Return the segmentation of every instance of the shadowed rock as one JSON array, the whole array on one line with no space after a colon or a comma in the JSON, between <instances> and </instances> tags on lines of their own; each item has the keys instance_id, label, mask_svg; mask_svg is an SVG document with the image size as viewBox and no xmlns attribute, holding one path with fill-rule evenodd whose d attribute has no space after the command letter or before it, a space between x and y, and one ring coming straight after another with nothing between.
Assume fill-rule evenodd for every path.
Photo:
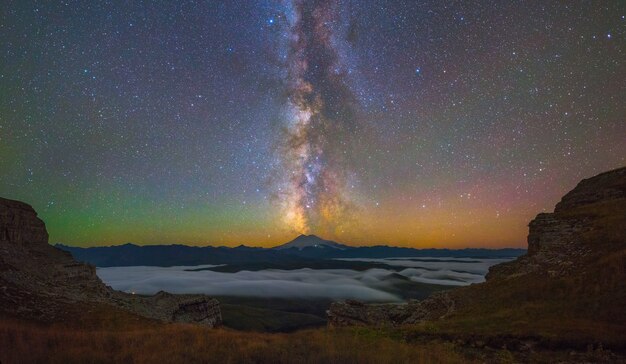
<instances>
[{"instance_id":1,"label":"shadowed rock","mask_svg":"<svg viewBox=\"0 0 626 364\"><path fill-rule=\"evenodd\" d=\"M14 243L41 242L48 242L48 234L43 221L38 218L36 213L31 206L21 202L0 198L0 243L10 242Z\"/></svg>"},{"instance_id":2,"label":"shadowed rock","mask_svg":"<svg viewBox=\"0 0 626 364\"><path fill-rule=\"evenodd\" d=\"M123 309L148 318L169 322L180 322L197 323L213 327L221 323L221 315L218 301L203 295L174 295L162 292L150 297L128 294L112 290L102 282L96 274L95 267L75 261L69 253L48 245L48 235L44 222L38 218L33 207L21 202L0 198L0 311L6 314L32 319L51 321L63 319L69 304L103 304Z\"/></svg>"},{"instance_id":3,"label":"shadowed rock","mask_svg":"<svg viewBox=\"0 0 626 364\"><path fill-rule=\"evenodd\" d=\"M559 302L563 311L590 322L605 320L608 324L618 326L626 324L626 315L623 309L626 305L626 193L626 168L620 168L583 180L558 203L554 213L541 213L529 223L528 252L516 260L491 267L486 277L486 282L435 294L422 301L414 301L404 304L370 305L352 301L333 303L327 313L330 326L367 325L401 325L443 319L455 315L487 315L491 310L529 303L530 311L541 320L543 314L540 308L547 302ZM533 291L534 286L552 288L546 291Z\"/></svg>"},{"instance_id":4,"label":"shadowed rock","mask_svg":"<svg viewBox=\"0 0 626 364\"><path fill-rule=\"evenodd\" d=\"M413 300L403 304L366 304L362 302L353 300L332 303L327 313L329 325L334 326L377 326L410 324L425 320L430 320L442 318L454 311L454 307L455 303L446 292L437 292L432 294L429 298L421 301Z\"/></svg>"}]
</instances>

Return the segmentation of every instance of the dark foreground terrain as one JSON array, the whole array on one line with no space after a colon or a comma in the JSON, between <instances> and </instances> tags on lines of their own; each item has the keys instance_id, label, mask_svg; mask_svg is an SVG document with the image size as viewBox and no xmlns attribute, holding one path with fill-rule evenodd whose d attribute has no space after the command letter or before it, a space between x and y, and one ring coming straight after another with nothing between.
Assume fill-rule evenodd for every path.
<instances>
[{"instance_id":1,"label":"dark foreground terrain","mask_svg":"<svg viewBox=\"0 0 626 364\"><path fill-rule=\"evenodd\" d=\"M468 343L481 347L505 347L519 351L534 350L540 347L558 349L570 348L579 350L594 345L618 352L626 352L626 168L620 168L582 181L557 204L554 213L541 213L529 224L528 253L516 260L491 267L487 276L487 282L433 294L427 299L406 304L369 305L358 302L333 303L329 312L329 322L336 326L389 326L402 328L407 335L416 338L437 337Z\"/></svg>"},{"instance_id":2,"label":"dark foreground terrain","mask_svg":"<svg viewBox=\"0 0 626 364\"><path fill-rule=\"evenodd\" d=\"M520 350L516 348L507 348L504 342L498 347L485 346L478 340L454 340L434 337L415 337L405 330L358 327L309 329L287 334L278 334L243 332L221 328L215 329L189 324L167 324L150 321L118 311L92 309L89 313L89 318L82 322L68 321L63 323L45 324L21 320L0 319L0 362L5 363L252 363L512 363L521 362L560 363L621 362L621 357L597 344L580 349L562 348L535 348L531 350Z\"/></svg>"},{"instance_id":3,"label":"dark foreground terrain","mask_svg":"<svg viewBox=\"0 0 626 364\"><path fill-rule=\"evenodd\" d=\"M554 213L540 214L530 224L528 253L514 261L491 267L485 283L434 293L428 298L403 304L369 304L353 301L331 303L328 313L329 327L302 330L287 334L236 331L223 326L215 328L222 320L231 322L226 326L237 327L236 322L261 322L269 309L282 306L281 311L289 313L291 302L236 302L223 298L221 305L212 297L159 294L149 297L138 297L114 291L101 282L91 267L74 261L70 255L48 245L45 227L28 205L0 199L0 259L0 362L5 363L51 362L55 363L100 362L149 363L155 362L350 363L398 363L403 362L464 363L505 362L617 363L626 362L626 176L625 167L583 181L556 206ZM310 326L319 325L319 305L310 308ZM280 321L306 321L305 317L286 314ZM274 322L258 326L267 331Z\"/></svg>"}]
</instances>

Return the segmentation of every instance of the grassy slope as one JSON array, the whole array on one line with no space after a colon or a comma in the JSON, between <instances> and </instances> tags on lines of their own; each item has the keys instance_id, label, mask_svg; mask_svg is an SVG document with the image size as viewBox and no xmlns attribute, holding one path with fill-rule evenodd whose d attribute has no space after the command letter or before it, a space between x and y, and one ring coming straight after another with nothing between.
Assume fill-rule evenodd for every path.
<instances>
[{"instance_id":1,"label":"grassy slope","mask_svg":"<svg viewBox=\"0 0 626 364\"><path fill-rule=\"evenodd\" d=\"M298 313L276 310L231 304L221 304L221 308L223 319L223 325L232 329L248 331L269 332L289 332L304 328L325 326L326 320L319 316L302 313Z\"/></svg>"},{"instance_id":2,"label":"grassy slope","mask_svg":"<svg viewBox=\"0 0 626 364\"><path fill-rule=\"evenodd\" d=\"M87 329L62 326L46 326L9 320L0 320L0 349L0 362L5 363L28 363L35 362L58 363L80 363L84 362L101 363L119 362L142 363L319 363L327 362L340 363L390 363L409 362L432 363L463 363L474 362L457 351L450 343L433 343L426 345L411 345L391 338L360 334L352 330L308 330L290 334L276 334L241 332L224 329L209 329L193 325L171 324L141 325L103 329Z\"/></svg>"},{"instance_id":3,"label":"grassy slope","mask_svg":"<svg viewBox=\"0 0 626 364\"><path fill-rule=\"evenodd\" d=\"M549 278L545 270L504 280L495 280L484 284L461 288L457 296L464 301L461 308L445 320L419 325L405 329L413 336L436 333L442 335L460 336L465 335L534 337L547 346L560 347L581 347L599 343L626 352L626 227L626 202L622 201L589 205L570 210L560 215L566 217L593 216L596 229L580 238L596 253L576 262L575 270L563 277Z\"/></svg>"},{"instance_id":4,"label":"grassy slope","mask_svg":"<svg viewBox=\"0 0 626 364\"><path fill-rule=\"evenodd\" d=\"M225 329L211 329L189 324L163 324L145 320L125 313L100 307L82 315L89 316L88 321L81 321L81 313L62 324L45 325L6 318L0 320L0 363L247 363L500 363L533 362L546 363L570 361L579 362L616 362L616 357L602 349L586 350L572 355L571 350L533 351L521 353L499 348L476 348L446 340L435 339L415 341L400 330L394 329L356 327L337 329L324 328L279 334L244 332Z\"/></svg>"}]
</instances>

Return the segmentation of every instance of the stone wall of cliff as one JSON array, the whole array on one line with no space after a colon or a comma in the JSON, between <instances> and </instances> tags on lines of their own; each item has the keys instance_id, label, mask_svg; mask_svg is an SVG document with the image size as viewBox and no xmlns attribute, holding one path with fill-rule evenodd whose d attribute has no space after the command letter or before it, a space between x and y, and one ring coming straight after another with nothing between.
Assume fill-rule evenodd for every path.
<instances>
[{"instance_id":1,"label":"stone wall of cliff","mask_svg":"<svg viewBox=\"0 0 626 364\"><path fill-rule=\"evenodd\" d=\"M541 213L529 223L528 253L514 261L493 266L487 275L487 282L460 288L436 294L425 300L396 305L367 305L357 302L338 302L333 304L328 312L329 324L335 326L358 325L399 325L443 319L453 316L473 315L478 316L511 306L528 304L529 310L538 320L542 319L541 307L550 304L561 305L563 313L587 320L606 320L626 323L626 314L620 313L626 305L626 198L626 168L620 168L583 180L558 203L553 213Z\"/></svg>"},{"instance_id":2,"label":"stone wall of cliff","mask_svg":"<svg viewBox=\"0 0 626 364\"><path fill-rule=\"evenodd\" d=\"M202 295L173 295L162 292L154 296L145 296L133 295L115 291L103 283L96 274L95 267L75 261L69 253L48 245L48 234L44 223L32 207L22 202L0 198L0 312L5 314L46 321L62 320L68 305L75 304L83 304L87 306L94 304L108 305L116 309L122 309L152 319L170 322L184 322L215 326L222 322L219 301Z\"/></svg>"},{"instance_id":3,"label":"stone wall of cliff","mask_svg":"<svg viewBox=\"0 0 626 364\"><path fill-rule=\"evenodd\" d=\"M31 206L21 202L0 198L0 243L11 242L13 243L42 242L48 243L48 234L44 222L36 216L38 215Z\"/></svg>"}]
</instances>

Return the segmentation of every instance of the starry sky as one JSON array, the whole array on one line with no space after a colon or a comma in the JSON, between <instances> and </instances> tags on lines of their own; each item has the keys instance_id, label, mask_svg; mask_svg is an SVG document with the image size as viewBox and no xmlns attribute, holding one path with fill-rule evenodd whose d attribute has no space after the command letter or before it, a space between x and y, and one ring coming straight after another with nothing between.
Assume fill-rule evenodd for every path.
<instances>
[{"instance_id":1,"label":"starry sky","mask_svg":"<svg viewBox=\"0 0 626 364\"><path fill-rule=\"evenodd\" d=\"M477 1L358 0L137 1L5 1L0 10L0 196L30 202L46 222L52 243L87 246L133 243L142 244L239 245L272 246L306 232L358 245L385 244L416 247L525 247L528 222L540 211L549 211L579 180L626 164L626 3L622 1Z\"/></svg>"}]
</instances>

